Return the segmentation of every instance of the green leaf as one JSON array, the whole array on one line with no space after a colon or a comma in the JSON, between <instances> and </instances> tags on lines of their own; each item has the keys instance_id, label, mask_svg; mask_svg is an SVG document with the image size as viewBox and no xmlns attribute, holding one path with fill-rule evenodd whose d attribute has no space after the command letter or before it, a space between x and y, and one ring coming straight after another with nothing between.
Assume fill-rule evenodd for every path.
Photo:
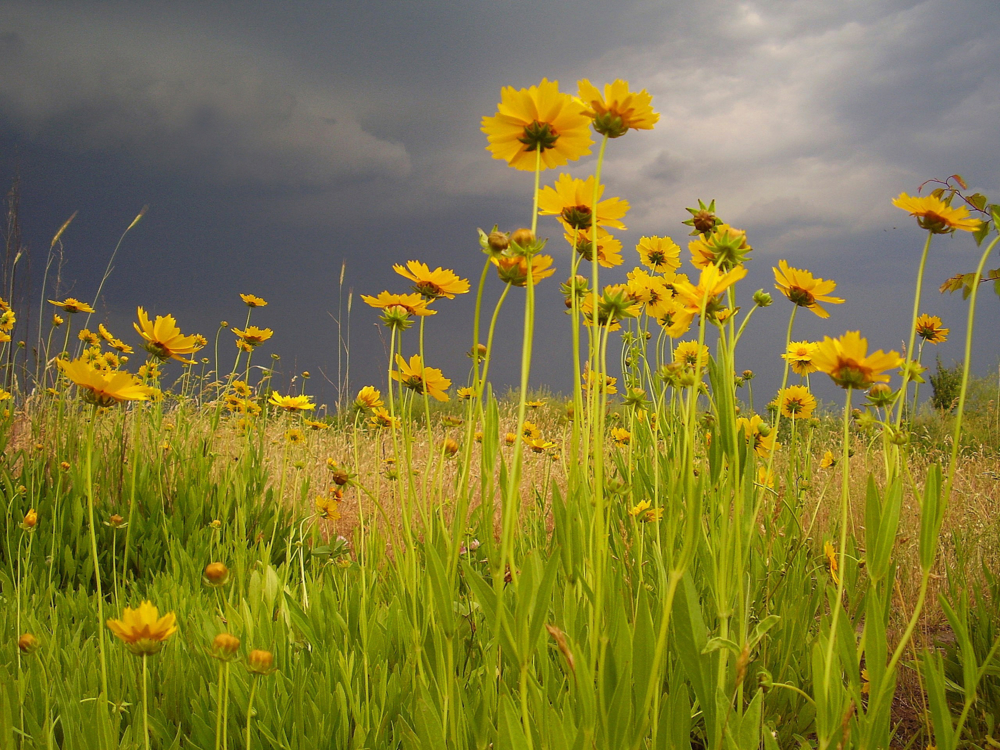
<instances>
[{"instance_id":1,"label":"green leaf","mask_svg":"<svg viewBox=\"0 0 1000 750\"><path fill-rule=\"evenodd\" d=\"M921 519L919 552L921 567L925 573L929 571L933 564L937 549L941 524L943 520L944 506L941 496L941 486L942 476L940 467L935 464L929 469L925 482L925 488Z\"/></svg>"},{"instance_id":2,"label":"green leaf","mask_svg":"<svg viewBox=\"0 0 1000 750\"><path fill-rule=\"evenodd\" d=\"M922 655L924 666L923 673L936 746L940 748L949 750L955 746L954 729L945 691L943 662L940 654L933 654L929 651L924 651Z\"/></svg>"},{"instance_id":3,"label":"green leaf","mask_svg":"<svg viewBox=\"0 0 1000 750\"><path fill-rule=\"evenodd\" d=\"M455 631L455 622L453 602L454 598L444 567L435 548L432 544L427 544L425 549L427 564L427 575L430 579L433 598L441 626L446 636L452 636Z\"/></svg>"},{"instance_id":4,"label":"green leaf","mask_svg":"<svg viewBox=\"0 0 1000 750\"><path fill-rule=\"evenodd\" d=\"M285 592L284 597L286 609L292 624L303 634L310 644L317 645L319 642L313 629L308 617L298 604L289 593Z\"/></svg>"}]
</instances>

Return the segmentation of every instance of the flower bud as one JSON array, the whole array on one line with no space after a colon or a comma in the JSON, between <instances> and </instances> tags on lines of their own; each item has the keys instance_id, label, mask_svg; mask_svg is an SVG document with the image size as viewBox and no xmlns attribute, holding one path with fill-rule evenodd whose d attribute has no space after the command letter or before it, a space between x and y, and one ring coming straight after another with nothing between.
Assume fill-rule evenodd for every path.
<instances>
[{"instance_id":1,"label":"flower bud","mask_svg":"<svg viewBox=\"0 0 1000 750\"><path fill-rule=\"evenodd\" d=\"M514 244L523 249L531 247L535 241L535 235L529 228L520 228L512 233L510 237L510 243Z\"/></svg>"},{"instance_id":2,"label":"flower bud","mask_svg":"<svg viewBox=\"0 0 1000 750\"><path fill-rule=\"evenodd\" d=\"M36 512L32 507L25 516L23 522L23 528L26 530L30 530L34 528L37 524L38 517Z\"/></svg>"},{"instance_id":3,"label":"flower bud","mask_svg":"<svg viewBox=\"0 0 1000 750\"><path fill-rule=\"evenodd\" d=\"M769 436L771 432L771 426L764 422L762 422L758 425L757 430L760 435L765 438Z\"/></svg>"},{"instance_id":4,"label":"flower bud","mask_svg":"<svg viewBox=\"0 0 1000 750\"><path fill-rule=\"evenodd\" d=\"M29 654L34 653L41 646L38 640L32 633L24 633L19 638L17 643L19 649L22 653Z\"/></svg>"},{"instance_id":5,"label":"flower bud","mask_svg":"<svg viewBox=\"0 0 1000 750\"><path fill-rule=\"evenodd\" d=\"M762 669L757 674L757 679L758 687L765 692L773 688L774 683L772 674L768 670Z\"/></svg>"},{"instance_id":6,"label":"flower bud","mask_svg":"<svg viewBox=\"0 0 1000 750\"><path fill-rule=\"evenodd\" d=\"M257 675L266 675L271 674L274 670L274 657L272 652L264 650L253 650L248 654L247 661L247 667L250 672Z\"/></svg>"},{"instance_id":7,"label":"flower bud","mask_svg":"<svg viewBox=\"0 0 1000 750\"><path fill-rule=\"evenodd\" d=\"M761 289L756 291L753 296L753 302L758 306L764 308L770 306L773 302L773 298L771 294Z\"/></svg>"},{"instance_id":8,"label":"flower bud","mask_svg":"<svg viewBox=\"0 0 1000 750\"><path fill-rule=\"evenodd\" d=\"M206 566L203 576L205 582L210 586L217 587L224 585L228 581L229 571L225 564L218 562L213 562Z\"/></svg>"},{"instance_id":9,"label":"flower bud","mask_svg":"<svg viewBox=\"0 0 1000 750\"><path fill-rule=\"evenodd\" d=\"M112 514L109 518L109 522L112 528L117 529L121 528L124 523L123 517L117 514Z\"/></svg>"},{"instance_id":10,"label":"flower bud","mask_svg":"<svg viewBox=\"0 0 1000 750\"><path fill-rule=\"evenodd\" d=\"M488 247L491 253L499 253L505 251L509 246L511 239L507 233L495 230L488 235L487 242Z\"/></svg>"},{"instance_id":11,"label":"flower bud","mask_svg":"<svg viewBox=\"0 0 1000 750\"><path fill-rule=\"evenodd\" d=\"M222 661L230 661L235 657L240 645L240 640L236 637L228 633L220 633L213 639L210 655L211 656Z\"/></svg>"}]
</instances>

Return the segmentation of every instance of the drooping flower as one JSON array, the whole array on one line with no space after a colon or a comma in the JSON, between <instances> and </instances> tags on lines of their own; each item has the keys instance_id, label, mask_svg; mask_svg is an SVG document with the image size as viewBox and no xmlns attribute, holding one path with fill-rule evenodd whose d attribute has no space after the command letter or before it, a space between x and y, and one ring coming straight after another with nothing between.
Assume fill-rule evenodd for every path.
<instances>
[{"instance_id":1,"label":"drooping flower","mask_svg":"<svg viewBox=\"0 0 1000 750\"><path fill-rule=\"evenodd\" d=\"M916 320L916 334L923 340L934 345L946 342L951 329L942 327L942 322L940 317L923 314Z\"/></svg>"},{"instance_id":2,"label":"drooping flower","mask_svg":"<svg viewBox=\"0 0 1000 750\"><path fill-rule=\"evenodd\" d=\"M776 282L775 286L794 304L809 309L821 318L829 318L829 313L817 303L843 304L844 300L840 298L828 296L836 287L836 282L813 277L810 271L789 267L787 261L779 260L779 268L773 268Z\"/></svg>"},{"instance_id":3,"label":"drooping flower","mask_svg":"<svg viewBox=\"0 0 1000 750\"><path fill-rule=\"evenodd\" d=\"M391 372L393 380L400 382L403 386L411 389L420 394L426 393L439 401L444 402L450 400L446 391L451 385L450 379L444 378L441 370L424 366L420 356L416 354L411 357L409 363L398 353L396 359L399 370Z\"/></svg>"},{"instance_id":4,"label":"drooping flower","mask_svg":"<svg viewBox=\"0 0 1000 750\"><path fill-rule=\"evenodd\" d=\"M652 97L645 89L632 93L627 82L620 79L605 85L603 93L587 79L578 81L579 97L587 107L587 114L592 117L595 131L610 138L616 138L623 135L630 129L652 129L659 119L659 114L652 109L651 103Z\"/></svg>"},{"instance_id":5,"label":"drooping flower","mask_svg":"<svg viewBox=\"0 0 1000 750\"><path fill-rule=\"evenodd\" d=\"M831 450L826 450L820 464L821 468L825 469L834 467L837 462Z\"/></svg>"},{"instance_id":6,"label":"drooping flower","mask_svg":"<svg viewBox=\"0 0 1000 750\"><path fill-rule=\"evenodd\" d=\"M376 409L384 405L381 396L380 391L372 386L364 386L359 392L355 402L355 406L360 409Z\"/></svg>"},{"instance_id":7,"label":"drooping flower","mask_svg":"<svg viewBox=\"0 0 1000 750\"><path fill-rule=\"evenodd\" d=\"M835 548L830 541L824 541L824 554L826 558L826 566L831 579L834 585L839 585L839 578L838 571L839 567Z\"/></svg>"},{"instance_id":8,"label":"drooping flower","mask_svg":"<svg viewBox=\"0 0 1000 750\"><path fill-rule=\"evenodd\" d=\"M60 370L78 387L81 397L88 402L105 408L116 403L133 400L146 401L154 395L154 389L143 384L130 373L120 371L105 373L80 358L71 361L56 360Z\"/></svg>"},{"instance_id":9,"label":"drooping flower","mask_svg":"<svg viewBox=\"0 0 1000 750\"><path fill-rule=\"evenodd\" d=\"M458 294L468 293L469 289L469 280L462 279L451 270L439 267L432 271L422 262L411 260L404 266L396 264L392 267L398 274L414 282L413 290L429 299L435 299L441 297L452 299Z\"/></svg>"},{"instance_id":10,"label":"drooping flower","mask_svg":"<svg viewBox=\"0 0 1000 750\"><path fill-rule=\"evenodd\" d=\"M315 409L315 405L312 401L310 396L306 395L294 396L282 396L273 391L270 396L269 403L282 409L289 412L296 412L307 411Z\"/></svg>"},{"instance_id":11,"label":"drooping flower","mask_svg":"<svg viewBox=\"0 0 1000 750\"><path fill-rule=\"evenodd\" d=\"M876 382L889 382L889 375L885 372L900 366L904 361L895 351L885 352L879 350L867 356L867 340L861 337L859 331L850 331L836 339L826 337L817 347L813 362L817 369L828 374L835 383L843 388L866 389Z\"/></svg>"},{"instance_id":12,"label":"drooping flower","mask_svg":"<svg viewBox=\"0 0 1000 750\"><path fill-rule=\"evenodd\" d=\"M716 265L725 271L738 266L748 259L752 248L746 241L746 232L732 227L726 224L718 224L709 232L698 236L689 242L689 250L692 255L692 264L697 268L702 269L710 265Z\"/></svg>"},{"instance_id":13,"label":"drooping flower","mask_svg":"<svg viewBox=\"0 0 1000 750\"><path fill-rule=\"evenodd\" d=\"M493 256L490 261L497 267L498 278L505 283L520 287L527 287L528 259L524 256ZM551 256L538 254L531 257L531 281L533 287L540 281L552 275L556 269L552 266L553 260Z\"/></svg>"},{"instance_id":14,"label":"drooping flower","mask_svg":"<svg viewBox=\"0 0 1000 750\"><path fill-rule=\"evenodd\" d=\"M138 311L139 323L134 323L134 328L146 341L145 349L161 360L176 359L187 364L193 364L194 360L187 360L182 355L196 353L200 349L195 335L182 335L173 315L157 316L154 322L150 322L149 318L144 309L139 306Z\"/></svg>"},{"instance_id":15,"label":"drooping flower","mask_svg":"<svg viewBox=\"0 0 1000 750\"><path fill-rule=\"evenodd\" d=\"M818 345L813 342L802 341L804 342L790 342L786 353L781 356L788 362L793 372L803 377L818 370L812 361Z\"/></svg>"},{"instance_id":16,"label":"drooping flower","mask_svg":"<svg viewBox=\"0 0 1000 750\"><path fill-rule=\"evenodd\" d=\"M781 413L785 417L793 419L806 419L810 417L815 408L817 403L815 398L806 387L799 385L792 385L779 392L778 397Z\"/></svg>"},{"instance_id":17,"label":"drooping flower","mask_svg":"<svg viewBox=\"0 0 1000 750\"><path fill-rule=\"evenodd\" d=\"M640 238L636 248L643 265L658 273L670 274L680 267L680 247L669 237L649 236Z\"/></svg>"},{"instance_id":18,"label":"drooping flower","mask_svg":"<svg viewBox=\"0 0 1000 750\"><path fill-rule=\"evenodd\" d=\"M557 179L553 187L545 186L538 194L539 216L557 216L567 231L590 228L593 222L594 176L590 176L585 180L574 178L564 172ZM597 189L598 200L596 222L598 226L610 227L625 230L625 226L621 221L629 209L628 201L615 197L600 201L605 185L599 185Z\"/></svg>"},{"instance_id":19,"label":"drooping flower","mask_svg":"<svg viewBox=\"0 0 1000 750\"><path fill-rule=\"evenodd\" d=\"M511 87L503 87L496 115L483 118L481 129L488 137L488 149L495 159L503 160L516 169L533 172L536 164L536 153L540 151L540 167L548 169L558 167L589 153L592 141L590 133L590 120L583 105L568 94L558 92L558 82L543 79L538 86L518 90Z\"/></svg>"},{"instance_id":20,"label":"drooping flower","mask_svg":"<svg viewBox=\"0 0 1000 750\"><path fill-rule=\"evenodd\" d=\"M125 608L121 620L109 619L107 625L132 653L139 656L151 655L159 652L168 638L177 631L175 613L167 613L161 618L157 608L150 601L143 601L137 609Z\"/></svg>"},{"instance_id":21,"label":"drooping flower","mask_svg":"<svg viewBox=\"0 0 1000 750\"><path fill-rule=\"evenodd\" d=\"M94 313L94 308L88 304L71 297L62 301L48 300L48 302L62 309L67 313L74 314L82 312L89 313Z\"/></svg>"},{"instance_id":22,"label":"drooping flower","mask_svg":"<svg viewBox=\"0 0 1000 750\"><path fill-rule=\"evenodd\" d=\"M952 207L938 196L934 195L912 197L904 192L892 201L893 205L905 211L918 219L918 224L923 228L934 234L943 234L952 233L957 230L972 232L977 231L981 224L981 220L970 218L967 206Z\"/></svg>"},{"instance_id":23,"label":"drooping flower","mask_svg":"<svg viewBox=\"0 0 1000 750\"><path fill-rule=\"evenodd\" d=\"M244 303L249 307L253 308L266 306L268 303L261 298L251 294L242 294L241 292L240 296Z\"/></svg>"}]
</instances>

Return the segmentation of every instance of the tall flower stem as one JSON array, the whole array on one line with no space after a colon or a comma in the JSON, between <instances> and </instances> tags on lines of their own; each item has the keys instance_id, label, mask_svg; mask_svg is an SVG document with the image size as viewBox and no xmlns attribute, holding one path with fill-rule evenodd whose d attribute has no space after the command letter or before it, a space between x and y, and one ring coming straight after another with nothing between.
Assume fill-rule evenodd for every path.
<instances>
[{"instance_id":1,"label":"tall flower stem","mask_svg":"<svg viewBox=\"0 0 1000 750\"><path fill-rule=\"evenodd\" d=\"M251 750L251 725L254 709L253 709L258 681L258 678L255 674L252 678L252 682L248 702L246 728L246 750Z\"/></svg>"},{"instance_id":2,"label":"tall flower stem","mask_svg":"<svg viewBox=\"0 0 1000 750\"><path fill-rule=\"evenodd\" d=\"M949 502L956 469L963 417L967 394L971 362L976 301L978 296L978 291L985 263L1000 239L999 234L987 247L981 257L973 279L969 303L969 311L967 324L962 377L959 400L956 412L948 474L944 492L942 496L945 503Z\"/></svg>"},{"instance_id":3,"label":"tall flower stem","mask_svg":"<svg viewBox=\"0 0 1000 750\"><path fill-rule=\"evenodd\" d=\"M148 720L148 700L147 683L148 679L147 656L144 652L142 659L142 689L143 711L143 725L145 750L149 750L150 746Z\"/></svg>"},{"instance_id":4,"label":"tall flower stem","mask_svg":"<svg viewBox=\"0 0 1000 750\"><path fill-rule=\"evenodd\" d=\"M924 272L931 242L934 235L928 231L918 270L911 323L909 340L906 352L906 361L904 365L902 380L896 415L895 424L896 428L900 426L906 402L906 393L910 378L910 364L915 361L913 356L916 334L916 323L919 313L919 308L921 297ZM888 477L886 481L891 483L893 477Z\"/></svg>"},{"instance_id":5,"label":"tall flower stem","mask_svg":"<svg viewBox=\"0 0 1000 750\"><path fill-rule=\"evenodd\" d=\"M595 170L590 232L591 246L591 254L592 288L591 292L593 325L596 331L597 321L599 317L599 302L600 296L599 281L598 242L598 210L603 164L608 138L606 133L602 139L598 154ZM593 453L595 493L603 493L603 436L594 435L591 440ZM590 369L594 377L603 385L604 373L599 367L600 336L599 331L596 340L592 340L590 355ZM595 390L591 388L588 412L588 426L592 433L596 427L596 415L594 411L596 400ZM588 457L584 457L584 470L586 473Z\"/></svg>"},{"instance_id":6,"label":"tall flower stem","mask_svg":"<svg viewBox=\"0 0 1000 750\"><path fill-rule=\"evenodd\" d=\"M91 546L91 553L94 572L97 596L98 624L98 640L101 665L101 682L102 706L107 707L107 668L105 648L103 605L103 593L99 565L94 514L94 500L92 459L94 439L94 432L98 408L96 404L92 407L90 423L88 427L85 464L86 476L86 489L88 509L88 518Z\"/></svg>"},{"instance_id":7,"label":"tall flower stem","mask_svg":"<svg viewBox=\"0 0 1000 750\"><path fill-rule=\"evenodd\" d=\"M795 305L792 309L786 336L785 350L786 354L789 350L792 338L794 322L799 305ZM779 400L787 386L790 362L786 357L784 365L781 388L779 392ZM773 429L775 444L777 440L777 434L781 418L780 402L777 410L774 421ZM774 455L777 450L772 450L768 457L767 472L766 477L770 477L773 466Z\"/></svg>"}]
</instances>

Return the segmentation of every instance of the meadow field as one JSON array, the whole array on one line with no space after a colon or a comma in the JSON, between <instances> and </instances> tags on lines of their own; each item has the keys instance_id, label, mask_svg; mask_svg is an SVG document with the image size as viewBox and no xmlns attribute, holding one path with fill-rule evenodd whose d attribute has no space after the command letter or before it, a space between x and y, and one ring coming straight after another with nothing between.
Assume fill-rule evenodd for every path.
<instances>
[{"instance_id":1,"label":"meadow field","mask_svg":"<svg viewBox=\"0 0 1000 750\"><path fill-rule=\"evenodd\" d=\"M582 80L574 97L547 80L527 89L504 88L497 112L481 121L491 155L525 174L526 226L478 229L482 266L479 278L400 257L398 287L361 296L384 324L391 347L382 382L367 384L327 411L319 407L307 372L279 385L257 348L268 339L266 300L249 291L219 313L242 320L199 335L174 318L137 309L132 331L109 331L97 302L64 297L46 273L39 300L43 325L24 334L15 309L1 299L0 482L5 508L0 556L0 750L8 748L460 748L525 750L1000 747L1000 576L1000 395L998 378L973 378L969 371L997 355L972 349L977 300L1000 290L1000 271L986 270L999 239L1000 210L955 174L889 200L913 221L915 292L905 351L870 351L865 331L832 331L819 342L796 337L796 315L828 317L837 286L782 258L770 290L744 290L753 237L727 223L713 201L696 200L685 221L626 250L612 232L624 227L628 201L604 195L603 158L619 137L639 138L659 120L650 96L620 80L600 88ZM565 396L529 391L537 292L564 297L574 388ZM956 234L980 260L976 269L958 268L941 290L968 298L968 319L946 323L924 312L926 259L939 235ZM776 393L754 390L755 372L735 370L736 353L757 309L774 306L788 314L785 349L773 356L782 384ZM425 340L456 295L476 295L467 372L443 372L425 359ZM489 377L502 307L523 308L520 386L501 395ZM934 347L952 336L966 341L960 365L928 367ZM829 378L844 396L833 408L820 408L809 384ZM558 170L596 148L596 172L580 179ZM627 284L601 284L603 268L630 267Z\"/></svg>"}]
</instances>

